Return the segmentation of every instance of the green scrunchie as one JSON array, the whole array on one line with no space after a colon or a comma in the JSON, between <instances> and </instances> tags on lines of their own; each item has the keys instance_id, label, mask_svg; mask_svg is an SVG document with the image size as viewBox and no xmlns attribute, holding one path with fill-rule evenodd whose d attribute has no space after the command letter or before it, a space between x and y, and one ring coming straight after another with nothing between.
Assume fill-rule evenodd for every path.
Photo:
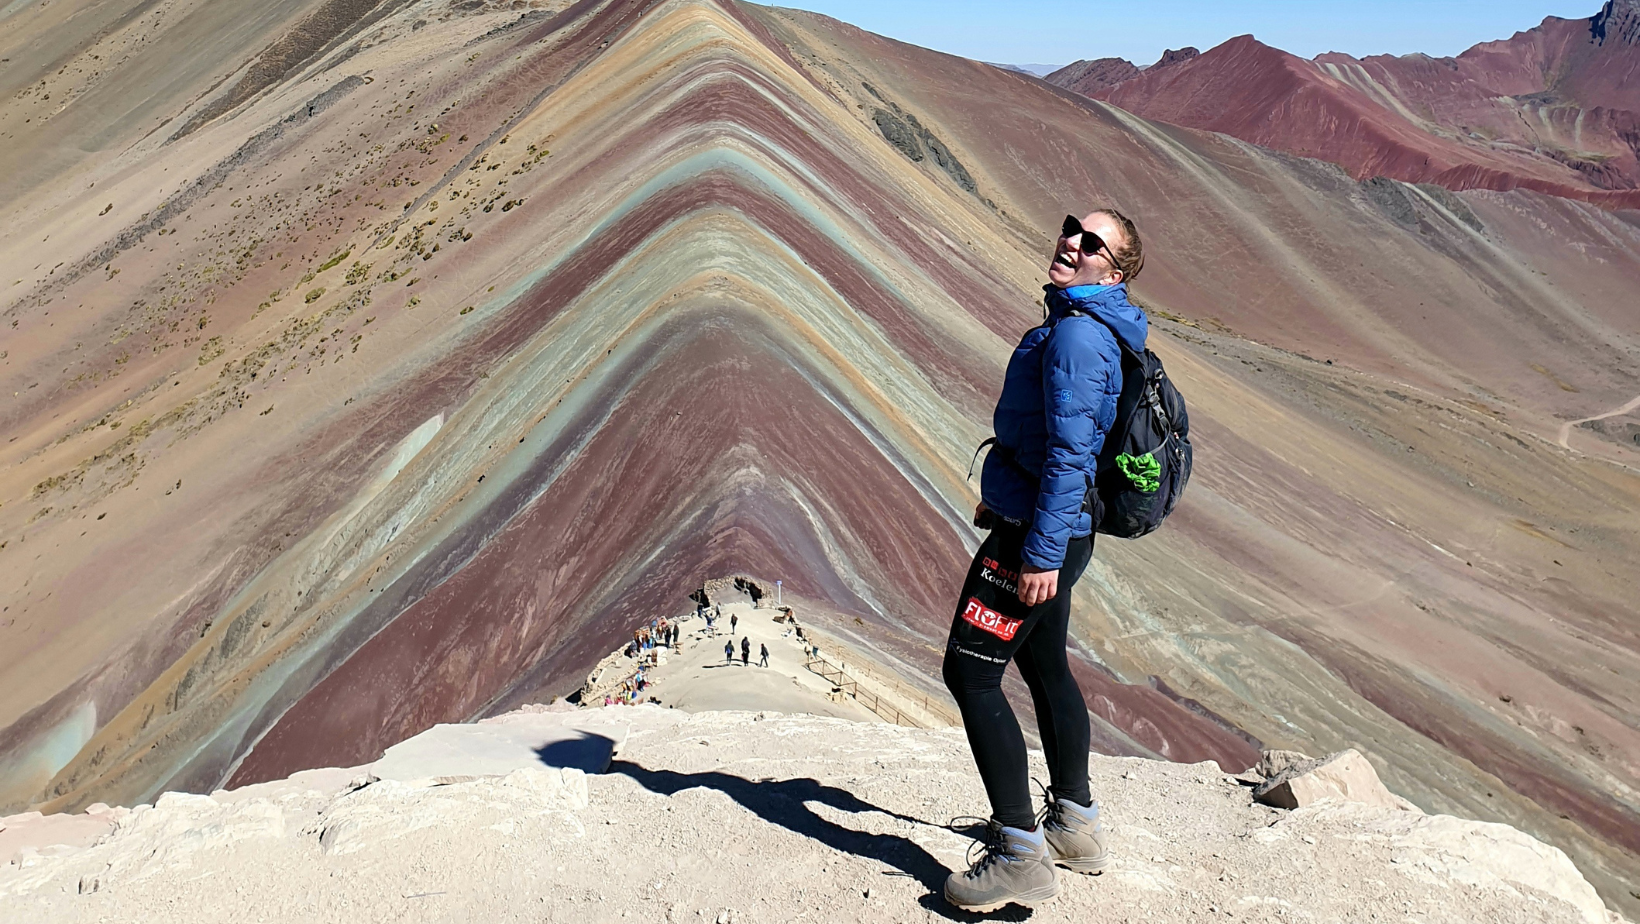
<instances>
[{"instance_id":1,"label":"green scrunchie","mask_svg":"<svg viewBox=\"0 0 1640 924\"><path fill-rule=\"evenodd\" d=\"M1158 492L1160 486L1161 466L1150 452L1137 457L1124 453L1116 457L1116 464L1137 490L1147 494Z\"/></svg>"}]
</instances>

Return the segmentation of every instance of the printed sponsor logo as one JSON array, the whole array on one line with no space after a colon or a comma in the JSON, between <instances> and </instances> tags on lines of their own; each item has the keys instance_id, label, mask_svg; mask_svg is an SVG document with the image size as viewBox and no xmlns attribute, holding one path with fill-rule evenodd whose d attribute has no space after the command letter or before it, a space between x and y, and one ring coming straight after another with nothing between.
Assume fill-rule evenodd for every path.
<instances>
[{"instance_id":1,"label":"printed sponsor logo","mask_svg":"<svg viewBox=\"0 0 1640 924\"><path fill-rule=\"evenodd\" d=\"M986 607L975 598L971 597L967 602L963 615L964 620L974 626L992 634L1005 641L1011 641L1024 620L1009 618Z\"/></svg>"},{"instance_id":2,"label":"printed sponsor logo","mask_svg":"<svg viewBox=\"0 0 1640 924\"><path fill-rule=\"evenodd\" d=\"M985 568L995 572L1003 578L1009 580L1018 580L1018 573L1004 568L997 560L988 557L981 560Z\"/></svg>"},{"instance_id":3,"label":"printed sponsor logo","mask_svg":"<svg viewBox=\"0 0 1640 924\"><path fill-rule=\"evenodd\" d=\"M1005 569L995 560L991 558L986 558L981 561L982 566L980 576L984 580L997 586L1011 594L1017 593L1018 572Z\"/></svg>"},{"instance_id":4,"label":"printed sponsor logo","mask_svg":"<svg viewBox=\"0 0 1640 924\"><path fill-rule=\"evenodd\" d=\"M988 569L982 569L981 574L981 578L997 586L1009 594L1017 594L1017 585L1000 577L998 574Z\"/></svg>"},{"instance_id":5,"label":"printed sponsor logo","mask_svg":"<svg viewBox=\"0 0 1640 924\"><path fill-rule=\"evenodd\" d=\"M960 654L974 658L997 664L1007 664L1007 659L994 657L978 652L953 642L948 646L948 650L954 650Z\"/></svg>"}]
</instances>

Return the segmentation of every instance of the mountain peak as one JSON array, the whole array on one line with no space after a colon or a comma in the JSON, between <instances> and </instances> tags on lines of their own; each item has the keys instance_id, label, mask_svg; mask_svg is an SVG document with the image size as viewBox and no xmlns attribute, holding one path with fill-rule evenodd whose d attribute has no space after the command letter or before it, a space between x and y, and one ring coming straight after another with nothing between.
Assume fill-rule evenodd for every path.
<instances>
[{"instance_id":1,"label":"mountain peak","mask_svg":"<svg viewBox=\"0 0 1640 924\"><path fill-rule=\"evenodd\" d=\"M1189 61L1199 56L1201 52L1196 47L1188 46L1178 49L1170 49L1165 51L1157 62L1150 67L1154 68L1165 67Z\"/></svg>"},{"instance_id":2,"label":"mountain peak","mask_svg":"<svg viewBox=\"0 0 1640 924\"><path fill-rule=\"evenodd\" d=\"M1126 59L1112 57L1077 61L1048 75L1044 79L1053 84L1087 95L1092 95L1141 74L1142 70Z\"/></svg>"},{"instance_id":3,"label":"mountain peak","mask_svg":"<svg viewBox=\"0 0 1640 924\"><path fill-rule=\"evenodd\" d=\"M1609 37L1624 45L1640 45L1640 0L1608 0L1600 12L1591 21L1591 36L1596 43L1604 45Z\"/></svg>"}]
</instances>

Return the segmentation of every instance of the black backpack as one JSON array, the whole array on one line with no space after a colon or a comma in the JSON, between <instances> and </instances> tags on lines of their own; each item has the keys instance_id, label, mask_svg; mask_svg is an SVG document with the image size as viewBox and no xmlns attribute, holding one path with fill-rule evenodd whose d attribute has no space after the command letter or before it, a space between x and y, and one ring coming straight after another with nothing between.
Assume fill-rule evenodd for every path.
<instances>
[{"instance_id":1,"label":"black backpack","mask_svg":"<svg viewBox=\"0 0 1640 924\"><path fill-rule=\"evenodd\" d=\"M1155 531L1174 509L1189 480L1193 459L1185 401L1167 376L1160 359L1148 349L1134 352L1118 335L1123 381L1115 417L1098 459L1096 475L1082 507L1093 515L1097 533L1134 540ZM1001 445L995 447L1009 464L1029 474ZM980 445L996 445L995 436ZM1075 309L1068 314L1088 316Z\"/></svg>"},{"instance_id":2,"label":"black backpack","mask_svg":"<svg viewBox=\"0 0 1640 924\"><path fill-rule=\"evenodd\" d=\"M1084 507L1090 507L1097 517L1096 532L1120 538L1135 539L1153 532L1175 508L1188 482L1193 464L1193 450L1189 440L1188 412L1184 400L1166 374L1160 359L1148 349L1138 353L1117 338L1122 352L1123 383L1114 422L1099 456L1096 478Z\"/></svg>"}]
</instances>

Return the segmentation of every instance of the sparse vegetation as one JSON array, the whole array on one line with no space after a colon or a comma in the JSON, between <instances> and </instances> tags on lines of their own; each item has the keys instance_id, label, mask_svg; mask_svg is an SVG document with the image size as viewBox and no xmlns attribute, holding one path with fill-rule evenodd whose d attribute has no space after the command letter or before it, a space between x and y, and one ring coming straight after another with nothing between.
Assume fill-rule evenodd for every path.
<instances>
[{"instance_id":1,"label":"sparse vegetation","mask_svg":"<svg viewBox=\"0 0 1640 924\"><path fill-rule=\"evenodd\" d=\"M222 345L222 338L219 336L210 338L204 345L197 365L204 366L223 355L225 349Z\"/></svg>"},{"instance_id":2,"label":"sparse vegetation","mask_svg":"<svg viewBox=\"0 0 1640 924\"><path fill-rule=\"evenodd\" d=\"M323 273L333 268L348 258L351 254L351 250L344 250L339 254L332 257L324 263L320 265L316 271L318 273Z\"/></svg>"}]
</instances>

